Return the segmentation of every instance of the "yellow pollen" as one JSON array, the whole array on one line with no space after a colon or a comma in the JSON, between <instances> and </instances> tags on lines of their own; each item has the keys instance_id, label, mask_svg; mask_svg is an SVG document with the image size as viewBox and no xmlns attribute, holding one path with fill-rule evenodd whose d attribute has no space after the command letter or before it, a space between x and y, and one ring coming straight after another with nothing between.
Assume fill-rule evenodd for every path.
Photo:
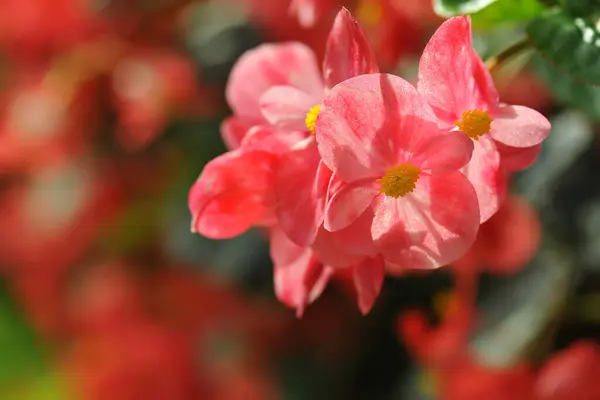
<instances>
[{"instance_id":1,"label":"yellow pollen","mask_svg":"<svg viewBox=\"0 0 600 400\"><path fill-rule=\"evenodd\" d=\"M462 113L462 119L456 122L455 124L459 129L461 131L474 140L478 140L480 136L484 135L490 131L490 127L493 120L486 111L475 109L467 111Z\"/></svg>"},{"instance_id":2,"label":"yellow pollen","mask_svg":"<svg viewBox=\"0 0 600 400\"><path fill-rule=\"evenodd\" d=\"M379 194L380 193L396 198L402 197L409 193L414 191L421 171L420 169L409 163L404 163L394 168L387 170L384 176L376 180L381 186Z\"/></svg>"},{"instance_id":3,"label":"yellow pollen","mask_svg":"<svg viewBox=\"0 0 600 400\"><path fill-rule=\"evenodd\" d=\"M356 12L357 19L366 25L372 26L378 24L382 18L383 14L383 8L380 1L374 0L363 0L359 2L357 7Z\"/></svg>"},{"instance_id":4,"label":"yellow pollen","mask_svg":"<svg viewBox=\"0 0 600 400\"><path fill-rule=\"evenodd\" d=\"M313 106L307 114L305 120L305 124L310 131L313 135L317 133L315 129L316 123L320 110L320 104L316 104L318 105Z\"/></svg>"}]
</instances>

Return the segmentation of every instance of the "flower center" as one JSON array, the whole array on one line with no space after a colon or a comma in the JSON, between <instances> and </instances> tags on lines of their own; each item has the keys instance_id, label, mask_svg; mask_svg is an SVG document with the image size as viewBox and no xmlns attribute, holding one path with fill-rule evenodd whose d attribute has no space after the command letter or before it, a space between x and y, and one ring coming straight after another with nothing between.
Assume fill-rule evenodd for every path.
<instances>
[{"instance_id":1,"label":"flower center","mask_svg":"<svg viewBox=\"0 0 600 400\"><path fill-rule=\"evenodd\" d=\"M316 134L315 126L320 110L320 104L316 104L318 105L313 106L307 114L305 120L305 124L309 130L313 135Z\"/></svg>"},{"instance_id":2,"label":"flower center","mask_svg":"<svg viewBox=\"0 0 600 400\"><path fill-rule=\"evenodd\" d=\"M490 127L493 120L486 111L476 109L463 112L462 119L456 122L455 124L459 129L461 131L474 140L478 140L480 136L484 135L490 131Z\"/></svg>"},{"instance_id":3,"label":"flower center","mask_svg":"<svg viewBox=\"0 0 600 400\"><path fill-rule=\"evenodd\" d=\"M375 25L379 23L383 15L383 8L379 1L368 0L364 0L359 2L356 11L357 19L366 25L371 26Z\"/></svg>"},{"instance_id":4,"label":"flower center","mask_svg":"<svg viewBox=\"0 0 600 400\"><path fill-rule=\"evenodd\" d=\"M375 180L381 185L380 192L379 192L391 197L398 198L404 196L409 193L414 191L421 171L420 169L409 163L405 163L391 169L388 169L383 177Z\"/></svg>"}]
</instances>

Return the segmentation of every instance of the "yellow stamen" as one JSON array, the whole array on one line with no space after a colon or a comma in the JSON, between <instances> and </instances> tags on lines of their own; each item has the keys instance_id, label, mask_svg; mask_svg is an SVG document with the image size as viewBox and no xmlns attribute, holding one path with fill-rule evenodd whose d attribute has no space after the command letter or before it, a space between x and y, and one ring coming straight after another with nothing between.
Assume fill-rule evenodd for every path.
<instances>
[{"instance_id":1,"label":"yellow stamen","mask_svg":"<svg viewBox=\"0 0 600 400\"><path fill-rule=\"evenodd\" d=\"M305 124L309 130L313 135L317 133L315 129L316 123L320 110L320 104L316 104L318 105L313 106L307 114L305 120Z\"/></svg>"},{"instance_id":2,"label":"yellow stamen","mask_svg":"<svg viewBox=\"0 0 600 400\"><path fill-rule=\"evenodd\" d=\"M366 25L371 26L378 24L382 18L383 14L383 8L380 2L375 0L361 0L358 5L355 13L358 20L362 23Z\"/></svg>"},{"instance_id":3,"label":"yellow stamen","mask_svg":"<svg viewBox=\"0 0 600 400\"><path fill-rule=\"evenodd\" d=\"M491 124L493 120L487 112L479 109L474 109L462 113L462 119L456 122L455 124L459 129L461 131L474 140L478 140L480 136L484 135L490 131Z\"/></svg>"},{"instance_id":4,"label":"yellow stamen","mask_svg":"<svg viewBox=\"0 0 600 400\"><path fill-rule=\"evenodd\" d=\"M394 168L387 170L384 176L376 180L381 186L380 193L396 198L404 196L415 189L421 170L410 163L405 163Z\"/></svg>"}]
</instances>

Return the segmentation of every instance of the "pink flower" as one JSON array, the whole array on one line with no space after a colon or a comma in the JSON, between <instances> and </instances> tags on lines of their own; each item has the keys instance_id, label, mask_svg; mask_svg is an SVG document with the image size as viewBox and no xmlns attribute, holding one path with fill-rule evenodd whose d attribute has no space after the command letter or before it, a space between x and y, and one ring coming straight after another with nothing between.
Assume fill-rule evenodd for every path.
<instances>
[{"instance_id":1,"label":"pink flower","mask_svg":"<svg viewBox=\"0 0 600 400\"><path fill-rule=\"evenodd\" d=\"M336 85L324 99L316 123L316 138L323 161L342 182L326 204L324 228L332 232L346 228L366 212L373 212L370 227L371 239L387 261L404 268L436 268L455 260L464 254L474 241L479 225L479 211L475 192L471 184L458 170L468 162L473 148L472 141L462 134L445 132L438 129L434 113L412 85L398 77L385 74L371 74L353 78Z\"/></svg>"},{"instance_id":2,"label":"pink flower","mask_svg":"<svg viewBox=\"0 0 600 400\"><path fill-rule=\"evenodd\" d=\"M522 106L503 105L499 101L499 97L490 75L483 63L472 47L471 36L471 25L469 17L454 17L443 23L430 40L423 53L419 68L418 90L425 97L435 113L441 128L450 130L457 128L473 139L475 147L472 160L463 170L475 188L478 197L482 223L496 212L505 194L506 182L500 163L503 152L511 153L511 159L507 166L512 170L520 169L529 166L539 151L538 145L548 136L550 128L548 120L535 110Z\"/></svg>"}]
</instances>

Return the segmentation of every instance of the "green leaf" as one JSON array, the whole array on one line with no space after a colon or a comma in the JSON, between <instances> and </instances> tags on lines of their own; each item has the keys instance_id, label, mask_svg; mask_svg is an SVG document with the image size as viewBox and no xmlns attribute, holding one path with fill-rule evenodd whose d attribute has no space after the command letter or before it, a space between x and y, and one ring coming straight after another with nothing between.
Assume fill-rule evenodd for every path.
<instances>
[{"instance_id":1,"label":"green leaf","mask_svg":"<svg viewBox=\"0 0 600 400\"><path fill-rule=\"evenodd\" d=\"M591 84L600 84L600 33L593 22L586 19L573 17L558 10L554 10L531 21L527 27L527 32L533 44L546 60L552 63L556 68L578 80Z\"/></svg>"},{"instance_id":2,"label":"green leaf","mask_svg":"<svg viewBox=\"0 0 600 400\"><path fill-rule=\"evenodd\" d=\"M600 0L565 0L565 6L569 13L578 16L588 16L599 11L600 9Z\"/></svg>"},{"instance_id":3,"label":"green leaf","mask_svg":"<svg viewBox=\"0 0 600 400\"><path fill-rule=\"evenodd\" d=\"M545 9L543 5L537 0L497 0L492 4L477 12L472 15L472 21L474 29L483 30L494 28L500 25L513 24L527 22L540 15Z\"/></svg>"},{"instance_id":4,"label":"green leaf","mask_svg":"<svg viewBox=\"0 0 600 400\"><path fill-rule=\"evenodd\" d=\"M448 17L465 14L469 14L477 12L487 7L498 0L435 0L434 5L434 9L437 14L443 17Z\"/></svg>"}]
</instances>

